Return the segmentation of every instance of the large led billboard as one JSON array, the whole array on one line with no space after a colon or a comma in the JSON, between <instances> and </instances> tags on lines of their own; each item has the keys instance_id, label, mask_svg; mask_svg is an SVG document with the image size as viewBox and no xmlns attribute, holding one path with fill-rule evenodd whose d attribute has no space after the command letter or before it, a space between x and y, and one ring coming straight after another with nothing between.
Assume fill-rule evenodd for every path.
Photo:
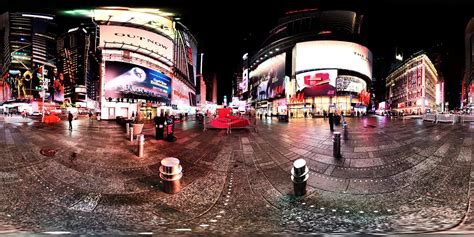
<instances>
[{"instance_id":1,"label":"large led billboard","mask_svg":"<svg viewBox=\"0 0 474 237\"><path fill-rule=\"evenodd\" d=\"M196 106L196 100L194 91L187 85L179 80L180 79L176 79L172 81L172 97L171 95L172 104L175 104L179 106Z\"/></svg>"},{"instance_id":2,"label":"large led billboard","mask_svg":"<svg viewBox=\"0 0 474 237\"><path fill-rule=\"evenodd\" d=\"M357 77L343 75L345 76L338 76L336 83L337 87L337 91L354 92L359 93L362 91L366 91L367 89L367 83L363 80Z\"/></svg>"},{"instance_id":3,"label":"large led billboard","mask_svg":"<svg viewBox=\"0 0 474 237\"><path fill-rule=\"evenodd\" d=\"M124 49L145 54L145 55L156 54L156 56L164 58L170 65L173 61L174 49L174 45L171 39L149 31L130 27L107 25L100 25L100 47L105 48L117 48Z\"/></svg>"},{"instance_id":4,"label":"large led billboard","mask_svg":"<svg viewBox=\"0 0 474 237\"><path fill-rule=\"evenodd\" d=\"M115 22L120 22L124 24L132 24L137 26L151 28L164 34L174 38L174 32L173 23L170 17L174 15L173 13L165 12L161 9L149 8L138 8L116 7L102 7L95 9L77 9L64 11L64 13L69 15L84 16L90 17L96 22L102 23Z\"/></svg>"},{"instance_id":5,"label":"large led billboard","mask_svg":"<svg viewBox=\"0 0 474 237\"><path fill-rule=\"evenodd\" d=\"M105 64L105 83L104 81L105 98L141 98L160 101L158 102L170 103L171 93L171 78L157 71L133 64L111 61L107 61Z\"/></svg>"},{"instance_id":6,"label":"large led billboard","mask_svg":"<svg viewBox=\"0 0 474 237\"><path fill-rule=\"evenodd\" d=\"M372 79L372 54L368 48L358 44L350 42L325 40L313 41L297 43L295 47L295 68L296 74L306 71L324 69L342 69L354 71L362 74Z\"/></svg>"},{"instance_id":7,"label":"large led billboard","mask_svg":"<svg viewBox=\"0 0 474 237\"><path fill-rule=\"evenodd\" d=\"M303 92L305 97L319 96L330 95L335 95L335 89L337 74L337 70L318 70L316 71L312 71L301 73L296 75L297 88L296 88L298 92Z\"/></svg>"},{"instance_id":8,"label":"large led billboard","mask_svg":"<svg viewBox=\"0 0 474 237\"><path fill-rule=\"evenodd\" d=\"M257 97L260 100L262 100L270 98L274 98L279 96L284 95L285 61L286 53L283 53L268 59L260 64L254 70L250 72L249 76L252 81L258 80Z\"/></svg>"}]
</instances>

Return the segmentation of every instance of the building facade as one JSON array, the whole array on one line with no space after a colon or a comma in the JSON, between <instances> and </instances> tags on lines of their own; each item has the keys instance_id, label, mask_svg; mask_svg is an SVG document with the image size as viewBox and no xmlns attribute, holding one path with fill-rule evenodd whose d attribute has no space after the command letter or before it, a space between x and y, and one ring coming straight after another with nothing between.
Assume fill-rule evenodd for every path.
<instances>
[{"instance_id":1,"label":"building facade","mask_svg":"<svg viewBox=\"0 0 474 237\"><path fill-rule=\"evenodd\" d=\"M14 99L36 99L44 97L51 98L50 89L57 77L56 62L56 46L57 28L54 15L25 12L6 12L0 16L0 34L1 46L0 62L1 66L0 101L4 101ZM40 93L43 89L43 85L47 86L46 93Z\"/></svg>"},{"instance_id":2,"label":"building facade","mask_svg":"<svg viewBox=\"0 0 474 237\"><path fill-rule=\"evenodd\" d=\"M98 35L98 46L100 53L100 87L98 95L102 119L114 119L118 116L129 117L141 113L143 118L150 119L158 115L184 113L193 114L196 109L196 79L197 41L186 27L173 18L174 14L154 9L143 9L106 7L90 10L78 10L66 11L67 14L76 15L81 15L92 18L97 27Z\"/></svg>"},{"instance_id":3,"label":"building facade","mask_svg":"<svg viewBox=\"0 0 474 237\"><path fill-rule=\"evenodd\" d=\"M429 113L441 110L441 95L444 94L441 90L441 86L444 87L444 84L437 86L438 82L438 73L428 56L422 52L415 54L398 67L391 72L386 79L387 101L391 110L406 114L420 114Z\"/></svg>"},{"instance_id":4,"label":"building facade","mask_svg":"<svg viewBox=\"0 0 474 237\"><path fill-rule=\"evenodd\" d=\"M248 102L252 104L260 114L288 114L293 117L301 117L311 114L322 115L328 111L347 114L366 111L370 101L370 87L372 76L372 54L365 44L363 16L351 11L322 11L315 9L307 9L307 10L291 12L279 20L278 26L273 29L260 50L251 57L249 61L248 84Z\"/></svg>"},{"instance_id":5,"label":"building facade","mask_svg":"<svg viewBox=\"0 0 474 237\"><path fill-rule=\"evenodd\" d=\"M100 101L98 97L100 77L98 55L96 51L96 33L95 26L82 26L69 29L67 33L62 34L58 39L58 70L63 79L64 94L63 98L82 107L86 107L90 109L98 109L98 101Z\"/></svg>"}]
</instances>

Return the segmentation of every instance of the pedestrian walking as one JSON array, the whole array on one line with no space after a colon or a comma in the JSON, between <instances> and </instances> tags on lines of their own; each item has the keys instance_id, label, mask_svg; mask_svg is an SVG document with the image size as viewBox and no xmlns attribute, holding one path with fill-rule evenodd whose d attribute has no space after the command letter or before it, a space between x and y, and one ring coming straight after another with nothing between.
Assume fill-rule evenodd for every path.
<instances>
[{"instance_id":1,"label":"pedestrian walking","mask_svg":"<svg viewBox=\"0 0 474 237\"><path fill-rule=\"evenodd\" d=\"M89 120L92 120L92 112L90 110L88 116L89 114Z\"/></svg>"},{"instance_id":2,"label":"pedestrian walking","mask_svg":"<svg viewBox=\"0 0 474 237\"><path fill-rule=\"evenodd\" d=\"M334 131L334 126L333 128L334 124L334 115L333 113L329 113L329 119L330 131Z\"/></svg>"},{"instance_id":3,"label":"pedestrian walking","mask_svg":"<svg viewBox=\"0 0 474 237\"><path fill-rule=\"evenodd\" d=\"M73 115L69 110L68 118L69 126L69 130L72 130L72 125Z\"/></svg>"}]
</instances>

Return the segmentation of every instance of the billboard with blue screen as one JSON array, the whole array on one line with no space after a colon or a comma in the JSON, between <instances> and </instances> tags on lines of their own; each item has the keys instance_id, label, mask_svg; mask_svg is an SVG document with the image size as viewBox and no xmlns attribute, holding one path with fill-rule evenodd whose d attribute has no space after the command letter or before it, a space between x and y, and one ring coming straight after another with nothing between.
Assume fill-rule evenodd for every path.
<instances>
[{"instance_id":1,"label":"billboard with blue screen","mask_svg":"<svg viewBox=\"0 0 474 237\"><path fill-rule=\"evenodd\" d=\"M105 81L104 86L106 98L137 98L153 100L161 102L170 103L171 99L171 78L160 72L144 67L138 65L121 62L107 61L105 65Z\"/></svg>"}]
</instances>

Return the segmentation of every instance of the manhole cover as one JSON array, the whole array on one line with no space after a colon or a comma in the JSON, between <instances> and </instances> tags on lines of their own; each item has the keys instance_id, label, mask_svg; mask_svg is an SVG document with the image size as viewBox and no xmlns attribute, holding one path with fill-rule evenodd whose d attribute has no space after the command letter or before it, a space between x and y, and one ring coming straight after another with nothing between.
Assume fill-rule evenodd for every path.
<instances>
[{"instance_id":1,"label":"manhole cover","mask_svg":"<svg viewBox=\"0 0 474 237\"><path fill-rule=\"evenodd\" d=\"M45 156L50 157L56 156L55 155L57 151L58 150L48 148L44 148L40 150L40 153Z\"/></svg>"}]
</instances>

